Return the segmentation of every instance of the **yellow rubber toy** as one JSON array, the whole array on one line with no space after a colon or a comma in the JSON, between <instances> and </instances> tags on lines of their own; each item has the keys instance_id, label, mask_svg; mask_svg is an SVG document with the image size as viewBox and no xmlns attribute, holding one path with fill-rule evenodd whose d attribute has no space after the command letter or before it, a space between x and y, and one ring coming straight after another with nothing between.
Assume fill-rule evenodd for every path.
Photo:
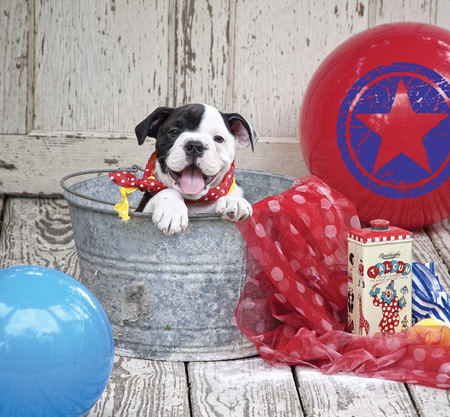
<instances>
[{"instance_id":1,"label":"yellow rubber toy","mask_svg":"<svg viewBox=\"0 0 450 417\"><path fill-rule=\"evenodd\" d=\"M437 344L445 346L450 346L450 326L446 323L440 320L432 318L424 319L415 324L412 328L410 333L411 337L418 335L423 338L423 343L429 345L433 344Z\"/></svg>"}]
</instances>

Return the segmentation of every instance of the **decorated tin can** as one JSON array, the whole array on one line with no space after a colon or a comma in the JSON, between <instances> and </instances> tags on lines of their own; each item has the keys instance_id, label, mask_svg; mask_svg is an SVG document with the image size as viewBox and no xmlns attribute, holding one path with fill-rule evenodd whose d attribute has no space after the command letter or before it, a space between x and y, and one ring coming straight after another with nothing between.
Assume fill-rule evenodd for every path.
<instances>
[{"instance_id":1,"label":"decorated tin can","mask_svg":"<svg viewBox=\"0 0 450 417\"><path fill-rule=\"evenodd\" d=\"M412 233L397 227L390 226L388 220L372 220L369 228L353 230L348 234L348 330L354 334L365 335L379 332L388 334L405 331L411 326L412 279L411 272L412 246Z\"/></svg>"}]
</instances>

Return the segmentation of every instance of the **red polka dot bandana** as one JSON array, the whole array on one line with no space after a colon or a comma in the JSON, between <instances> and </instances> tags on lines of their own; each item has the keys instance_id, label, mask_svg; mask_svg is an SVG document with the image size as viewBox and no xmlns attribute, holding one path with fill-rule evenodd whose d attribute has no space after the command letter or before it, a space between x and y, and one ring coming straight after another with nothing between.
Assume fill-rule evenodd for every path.
<instances>
[{"instance_id":1,"label":"red polka dot bandana","mask_svg":"<svg viewBox=\"0 0 450 417\"><path fill-rule=\"evenodd\" d=\"M354 206L342 195L332 189L315 177L309 176L297 180L292 188L281 194L267 198L255 204L253 208L253 217L236 224L247 243L248 253L248 277L232 320L255 345L261 357L270 364L283 364L292 366L306 364L319 368L325 373L352 372L365 377L373 377L450 389L450 347L436 344L426 345L421 342L426 338L413 333L398 333L390 335L357 336L345 331L347 316L347 231L361 227Z\"/></svg>"},{"instance_id":2,"label":"red polka dot bandana","mask_svg":"<svg viewBox=\"0 0 450 417\"><path fill-rule=\"evenodd\" d=\"M140 179L133 174L125 171L118 171L110 174L110 179L116 184L121 186L121 202L115 205L115 209L121 218L125 221L130 219L129 214L129 206L127 198L134 191L139 190L143 192L147 191L154 195L167 188L157 177L155 172L156 156L156 151L150 157L147 164L142 178ZM211 203L223 196L229 195L235 188L235 181L234 176L235 164L234 160L229 171L228 171L219 185L209 190L207 194L197 200L185 200L187 204L206 203Z\"/></svg>"}]
</instances>

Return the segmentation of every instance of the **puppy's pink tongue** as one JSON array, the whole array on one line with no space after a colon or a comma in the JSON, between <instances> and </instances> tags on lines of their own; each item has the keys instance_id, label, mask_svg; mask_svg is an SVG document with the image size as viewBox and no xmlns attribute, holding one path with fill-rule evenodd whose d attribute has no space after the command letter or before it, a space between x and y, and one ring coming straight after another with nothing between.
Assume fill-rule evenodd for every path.
<instances>
[{"instance_id":1,"label":"puppy's pink tongue","mask_svg":"<svg viewBox=\"0 0 450 417\"><path fill-rule=\"evenodd\" d=\"M184 194L192 194L192 195L200 193L204 189L205 185L203 176L203 172L195 165L191 165L184 169L181 176L180 181L180 188Z\"/></svg>"}]
</instances>

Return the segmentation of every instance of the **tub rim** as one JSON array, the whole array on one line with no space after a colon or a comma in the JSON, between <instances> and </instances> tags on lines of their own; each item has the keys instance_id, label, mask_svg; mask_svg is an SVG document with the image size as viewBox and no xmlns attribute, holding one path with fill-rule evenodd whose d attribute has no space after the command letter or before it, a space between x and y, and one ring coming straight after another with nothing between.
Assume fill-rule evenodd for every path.
<instances>
[{"instance_id":1,"label":"tub rim","mask_svg":"<svg viewBox=\"0 0 450 417\"><path fill-rule=\"evenodd\" d=\"M118 171L136 172L144 170L137 165L133 165L130 167L111 169L98 169L81 171L69 174L60 179L60 187L64 190L63 196L70 204L80 208L106 214L116 214L113 206L117 203L113 203L83 194L70 188L80 184L80 181L69 186L65 182L73 178L85 175L105 174ZM260 175L263 174L269 174L274 177L282 178L288 180L292 180L292 185L297 178L288 175L260 170L242 169L236 169L236 173L244 173ZM205 219L218 221L223 219L218 214L212 213L189 213L188 216L191 219ZM86 206L74 198L78 198L107 206L111 208L107 208L92 206ZM130 217L136 217L151 218L152 213L135 212L130 210ZM95 178L87 179L83 181L94 180L102 177L98 176ZM135 209L135 207L130 207L130 209Z\"/></svg>"}]
</instances>

